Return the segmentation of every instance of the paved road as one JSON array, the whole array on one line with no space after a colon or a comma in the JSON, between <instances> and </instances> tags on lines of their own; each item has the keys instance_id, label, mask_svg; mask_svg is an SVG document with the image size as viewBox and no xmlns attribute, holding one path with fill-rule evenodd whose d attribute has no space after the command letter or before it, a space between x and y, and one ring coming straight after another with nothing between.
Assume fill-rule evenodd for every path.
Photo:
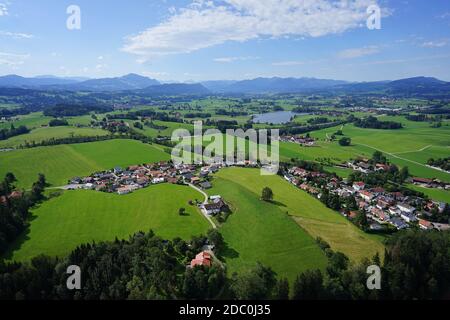
<instances>
[{"instance_id":1,"label":"paved road","mask_svg":"<svg viewBox=\"0 0 450 320\"><path fill-rule=\"evenodd\" d=\"M199 192L203 195L205 199L203 203L203 204L207 204L208 202L209 197L208 196L204 191L192 184L188 184L190 187ZM210 216L209 216L202 210L200 210L204 217L207 219L214 229L217 229L217 227L213 220L212 220Z\"/></svg>"}]
</instances>

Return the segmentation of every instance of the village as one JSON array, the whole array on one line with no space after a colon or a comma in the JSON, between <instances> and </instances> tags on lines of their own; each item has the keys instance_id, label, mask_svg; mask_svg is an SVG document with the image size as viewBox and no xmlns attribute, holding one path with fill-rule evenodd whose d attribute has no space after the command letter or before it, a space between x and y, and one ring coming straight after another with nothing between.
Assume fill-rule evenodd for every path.
<instances>
[{"instance_id":1,"label":"village","mask_svg":"<svg viewBox=\"0 0 450 320\"><path fill-rule=\"evenodd\" d=\"M401 192L390 192L379 186L370 186L361 181L357 181L350 183L333 175L321 172L310 171L297 167L292 167L284 174L284 178L292 184L316 197L320 200L325 193L337 196L341 199L351 199L357 208L346 208L347 204L343 203L340 213L351 221L355 220L360 212L364 214L368 221L369 230L375 232L385 230L387 225L399 230L405 229L416 226L424 230L448 230L450 227L449 223L432 223L429 218L435 213L442 214L450 209L447 203L424 199L416 196L406 195ZM347 164L355 170L368 174L372 170L387 170L387 164L377 164L373 167L363 160L356 160ZM417 178L411 178L417 183L433 183L430 181Z\"/></svg>"},{"instance_id":2,"label":"village","mask_svg":"<svg viewBox=\"0 0 450 320\"><path fill-rule=\"evenodd\" d=\"M282 136L280 137L280 141L285 142L289 142L293 143L298 144L301 146L308 147L312 147L316 145L316 141L314 138L307 136L285 135L287 136Z\"/></svg>"},{"instance_id":3,"label":"village","mask_svg":"<svg viewBox=\"0 0 450 320\"><path fill-rule=\"evenodd\" d=\"M84 189L85 190L93 190L121 195L125 195L146 187L163 183L167 183L183 185L189 185L203 193L203 190L211 189L212 185L209 178L209 174L216 173L223 165L207 165L203 166L182 164L174 165L170 162L160 162L155 164L137 165L131 166L125 169L119 167L109 170L95 173L90 176L81 178L77 177L70 180L68 185L64 186L63 189L68 190ZM216 216L222 213L229 213L229 208L220 195L216 195L208 197L204 196L208 198L203 202L195 203L191 201L191 205L197 204L203 214L207 216Z\"/></svg>"},{"instance_id":4,"label":"village","mask_svg":"<svg viewBox=\"0 0 450 320\"><path fill-rule=\"evenodd\" d=\"M368 185L361 181L357 181L350 183L331 174L315 171L310 171L297 167L291 167L288 171L283 173L286 180L320 200L325 192L337 196L341 199L354 199L355 208L347 208L344 202L340 208L340 213L350 220L355 220L359 212L364 213L367 218L370 231L380 231L386 229L386 226L399 230L417 226L425 230L435 229L440 230L450 229L449 223L438 223L429 221L433 214L442 214L448 207L447 203L425 199L412 195L406 195L399 191L393 192L387 191L381 187ZM70 180L68 185L63 189L72 190L79 189L94 190L122 195L128 194L140 189L163 183L168 183L192 186L201 192L212 188L210 175L219 171L225 164L200 165L184 164L175 165L171 162L159 162L159 163L131 166L125 169L118 167L111 170L96 173L84 178L76 177ZM204 202L191 204L196 204L204 215L209 217L230 211L227 205L220 195L209 196ZM384 163L374 163L366 159L357 159L341 165L364 174L389 170L389 165ZM427 179L412 177L409 182L423 186L439 188L449 190L449 185L434 179ZM244 167L256 167L248 161L237 165Z\"/></svg>"}]
</instances>

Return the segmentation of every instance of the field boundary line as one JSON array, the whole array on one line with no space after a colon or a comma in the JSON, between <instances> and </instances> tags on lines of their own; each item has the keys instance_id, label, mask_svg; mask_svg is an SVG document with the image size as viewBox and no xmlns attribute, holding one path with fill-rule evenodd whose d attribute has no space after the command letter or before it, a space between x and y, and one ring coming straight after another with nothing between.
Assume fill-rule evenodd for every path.
<instances>
[{"instance_id":1,"label":"field boundary line","mask_svg":"<svg viewBox=\"0 0 450 320\"><path fill-rule=\"evenodd\" d=\"M367 147L386 154L395 158L409 162L423 167L432 169L436 171L441 171L437 169L415 161L400 157L395 154L391 153L385 151L368 145L359 143L361 144L355 144Z\"/></svg>"},{"instance_id":2,"label":"field boundary line","mask_svg":"<svg viewBox=\"0 0 450 320\"><path fill-rule=\"evenodd\" d=\"M397 155L401 154L405 154L418 152L422 152L432 147L433 147L433 145L429 145L427 146L422 148L418 150L410 151L401 152L391 153Z\"/></svg>"}]
</instances>

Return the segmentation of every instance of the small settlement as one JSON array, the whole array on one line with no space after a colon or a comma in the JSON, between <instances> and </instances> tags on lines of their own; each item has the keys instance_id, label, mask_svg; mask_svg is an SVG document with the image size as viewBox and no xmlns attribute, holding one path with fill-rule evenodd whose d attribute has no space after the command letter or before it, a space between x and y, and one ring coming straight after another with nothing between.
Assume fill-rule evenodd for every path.
<instances>
[{"instance_id":1,"label":"small settlement","mask_svg":"<svg viewBox=\"0 0 450 320\"><path fill-rule=\"evenodd\" d=\"M67 189L81 189L94 190L122 195L130 193L136 190L161 183L184 184L193 184L203 189L210 189L212 186L208 179L208 174L219 171L219 166L214 165L201 167L194 165L187 165L183 164L175 166L169 162L160 162L158 163L131 166L125 169L119 167L106 171L94 173L90 176L82 178L76 177L70 180Z\"/></svg>"},{"instance_id":2,"label":"small settlement","mask_svg":"<svg viewBox=\"0 0 450 320\"><path fill-rule=\"evenodd\" d=\"M316 141L314 138L305 136L300 136L292 135L294 136L288 135L280 137L280 141L285 142L289 142L298 144L305 147L311 147L315 146L316 142Z\"/></svg>"},{"instance_id":3,"label":"small settlement","mask_svg":"<svg viewBox=\"0 0 450 320\"><path fill-rule=\"evenodd\" d=\"M350 184L344 179L339 179L335 175L318 172L310 171L297 167L291 167L284 175L285 179L294 185L320 199L325 192L332 195L336 195L344 199L352 199L356 204L357 210L350 210L346 208L344 203L340 213L350 220L354 220L358 214L358 210L364 213L368 219L369 223L370 229L374 231L384 229L383 225L390 225L394 227L398 230L409 228L413 225L417 225L422 229L426 230L435 229L441 230L450 229L449 224L433 223L427 220L434 212L442 213L449 208L446 203L423 199L419 197L406 195L401 192L389 192L380 187L367 186L363 181L357 181ZM354 170L387 170L382 166L368 167L362 164L366 162L358 162L356 163L350 163L355 166Z\"/></svg>"}]
</instances>

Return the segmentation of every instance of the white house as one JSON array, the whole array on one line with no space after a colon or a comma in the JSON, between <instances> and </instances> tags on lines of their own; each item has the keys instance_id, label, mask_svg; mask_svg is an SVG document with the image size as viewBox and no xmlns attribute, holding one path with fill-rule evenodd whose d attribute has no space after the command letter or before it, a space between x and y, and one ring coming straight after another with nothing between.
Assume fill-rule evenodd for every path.
<instances>
[{"instance_id":1,"label":"white house","mask_svg":"<svg viewBox=\"0 0 450 320\"><path fill-rule=\"evenodd\" d=\"M363 182L357 182L353 183L353 189L357 191L363 190L365 187L365 183Z\"/></svg>"},{"instance_id":2,"label":"white house","mask_svg":"<svg viewBox=\"0 0 450 320\"><path fill-rule=\"evenodd\" d=\"M398 205L397 203L397 208L401 210L402 212L412 214L416 209L413 207L407 204L403 203L399 203Z\"/></svg>"},{"instance_id":3,"label":"white house","mask_svg":"<svg viewBox=\"0 0 450 320\"><path fill-rule=\"evenodd\" d=\"M166 180L163 178L155 178L152 180L152 184L159 184L164 182Z\"/></svg>"},{"instance_id":4,"label":"white house","mask_svg":"<svg viewBox=\"0 0 450 320\"><path fill-rule=\"evenodd\" d=\"M416 217L414 215L406 213L402 213L401 216L401 218L405 221L409 223L417 221Z\"/></svg>"}]
</instances>

